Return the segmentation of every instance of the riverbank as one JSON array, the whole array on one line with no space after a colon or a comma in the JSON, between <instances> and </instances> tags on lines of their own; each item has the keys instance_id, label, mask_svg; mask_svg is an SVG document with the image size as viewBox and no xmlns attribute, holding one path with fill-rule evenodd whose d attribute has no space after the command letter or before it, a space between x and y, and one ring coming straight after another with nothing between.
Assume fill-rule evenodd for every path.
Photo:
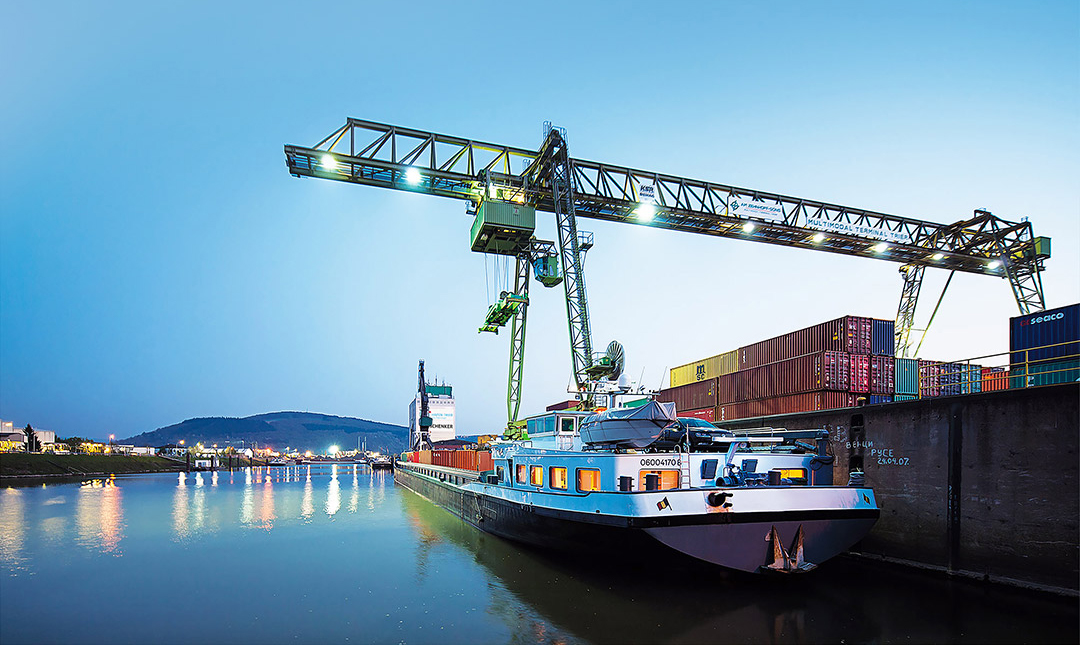
<instances>
[{"instance_id":1,"label":"riverbank","mask_svg":"<svg viewBox=\"0 0 1080 645\"><path fill-rule=\"evenodd\" d=\"M186 463L155 456L31 454L24 453L0 453L0 479L28 477L48 477L164 472L173 472L186 470Z\"/></svg>"}]
</instances>

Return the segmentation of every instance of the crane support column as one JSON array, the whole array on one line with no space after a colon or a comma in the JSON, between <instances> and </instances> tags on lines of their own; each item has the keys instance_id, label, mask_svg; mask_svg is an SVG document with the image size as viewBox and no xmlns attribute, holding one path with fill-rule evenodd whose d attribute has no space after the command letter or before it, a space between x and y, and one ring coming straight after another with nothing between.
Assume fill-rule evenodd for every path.
<instances>
[{"instance_id":1,"label":"crane support column","mask_svg":"<svg viewBox=\"0 0 1080 645\"><path fill-rule=\"evenodd\" d=\"M587 375L586 370L591 365L592 349L586 290L576 218L571 164L564 139L559 129L553 127L548 134L551 158L550 179L558 230L558 239L563 269L563 278L571 347L573 375L576 387L580 393L586 390Z\"/></svg>"},{"instance_id":2,"label":"crane support column","mask_svg":"<svg viewBox=\"0 0 1080 645\"><path fill-rule=\"evenodd\" d=\"M911 340L910 335L914 324L915 312L924 275L925 267L918 265L904 265L899 269L904 278L903 289L895 322L895 355L904 358L910 357Z\"/></svg>"},{"instance_id":3,"label":"crane support column","mask_svg":"<svg viewBox=\"0 0 1080 645\"><path fill-rule=\"evenodd\" d=\"M511 322L511 331L507 405L508 423L516 421L519 413L525 343L531 259L530 253L524 252L516 255L516 271L514 293L524 298L524 303L519 306Z\"/></svg>"}]
</instances>

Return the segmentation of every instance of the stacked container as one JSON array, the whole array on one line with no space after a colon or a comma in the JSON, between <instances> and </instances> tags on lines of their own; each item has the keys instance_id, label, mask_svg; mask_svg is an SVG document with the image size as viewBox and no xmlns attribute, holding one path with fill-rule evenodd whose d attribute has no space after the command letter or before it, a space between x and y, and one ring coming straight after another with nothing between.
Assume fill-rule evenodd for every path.
<instances>
[{"instance_id":1,"label":"stacked container","mask_svg":"<svg viewBox=\"0 0 1080 645\"><path fill-rule=\"evenodd\" d=\"M719 421L762 415L779 414L854 406L861 400L891 401L894 390L894 325L892 321L853 316L845 316L674 368L670 375L671 388L660 392L656 400L674 402L679 415Z\"/></svg>"},{"instance_id":2,"label":"stacked container","mask_svg":"<svg viewBox=\"0 0 1080 645\"><path fill-rule=\"evenodd\" d=\"M935 361L895 358L895 322L848 315L671 369L671 388L658 394L658 400L675 402L678 414L716 421L854 406L862 402L879 403L995 391L1016 387L1068 382L1080 379L1080 304L1011 319L1010 340L1010 369L984 367L967 363L943 363Z\"/></svg>"},{"instance_id":3,"label":"stacked container","mask_svg":"<svg viewBox=\"0 0 1080 645\"><path fill-rule=\"evenodd\" d=\"M1064 383L1080 380L1080 303L1064 307L1016 317L1010 319L1010 386L1014 388Z\"/></svg>"}]
</instances>

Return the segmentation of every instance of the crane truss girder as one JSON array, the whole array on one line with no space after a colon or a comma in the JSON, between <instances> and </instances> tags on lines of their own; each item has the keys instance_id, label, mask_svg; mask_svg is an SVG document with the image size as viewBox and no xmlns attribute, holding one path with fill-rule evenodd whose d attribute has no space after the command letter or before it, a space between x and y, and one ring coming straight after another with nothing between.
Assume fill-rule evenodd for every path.
<instances>
[{"instance_id":1,"label":"crane truss girder","mask_svg":"<svg viewBox=\"0 0 1080 645\"><path fill-rule=\"evenodd\" d=\"M1041 282L1037 279L1044 259L1034 253L1030 224L1008 222L985 212L972 219L946 225L772 193L583 160L569 159L576 216L809 249L1010 278L1020 306L1041 301ZM285 146L287 164L293 174L478 201L484 186L505 190L500 198L532 203L539 209L555 212L555 196L551 190L549 149L547 141L539 152L356 119L351 120L312 148ZM656 213L647 221L635 214L642 201L642 186L652 187ZM771 207L768 218L738 216L739 206L754 202ZM990 267L990 260L1001 260L1005 266ZM747 221L755 224L752 232L745 229Z\"/></svg>"}]
</instances>

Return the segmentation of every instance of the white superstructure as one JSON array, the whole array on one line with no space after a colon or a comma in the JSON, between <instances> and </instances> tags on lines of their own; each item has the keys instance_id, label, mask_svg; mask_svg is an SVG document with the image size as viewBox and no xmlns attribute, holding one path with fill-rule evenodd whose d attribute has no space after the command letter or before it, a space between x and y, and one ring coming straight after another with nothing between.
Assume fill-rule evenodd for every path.
<instances>
[{"instance_id":1,"label":"white superstructure","mask_svg":"<svg viewBox=\"0 0 1080 645\"><path fill-rule=\"evenodd\" d=\"M455 401L452 394L452 388L448 385L428 385L428 406L432 424L429 430L430 436L428 440L432 443L456 438L455 411ZM409 446L415 446L417 441L419 412L421 405L419 392L409 404Z\"/></svg>"}]
</instances>

